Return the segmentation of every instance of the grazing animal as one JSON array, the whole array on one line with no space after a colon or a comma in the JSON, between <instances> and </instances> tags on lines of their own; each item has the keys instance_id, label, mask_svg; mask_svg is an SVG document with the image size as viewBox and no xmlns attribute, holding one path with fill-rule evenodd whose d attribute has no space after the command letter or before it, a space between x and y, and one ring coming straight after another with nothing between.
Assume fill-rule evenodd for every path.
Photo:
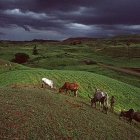
<instances>
[{"instance_id":1,"label":"grazing animal","mask_svg":"<svg viewBox=\"0 0 140 140\"><path fill-rule=\"evenodd\" d=\"M114 111L115 97L113 95L110 100L110 108L111 112L115 112Z\"/></svg>"},{"instance_id":2,"label":"grazing animal","mask_svg":"<svg viewBox=\"0 0 140 140\"><path fill-rule=\"evenodd\" d=\"M95 90L94 98L93 96L92 98L88 95L91 100L91 106L93 107L94 104L96 109L96 102L98 102L102 105L101 106L104 110L105 106L107 107L105 108L108 108L108 99L109 97L107 93L105 92L100 91L102 90L96 89ZM107 110L108 110L108 109L105 109ZM104 107L104 108L103 108L103 107Z\"/></svg>"},{"instance_id":3,"label":"grazing animal","mask_svg":"<svg viewBox=\"0 0 140 140\"><path fill-rule=\"evenodd\" d=\"M43 81L42 85L42 89L44 84L49 86L51 89L54 88L54 84L53 81L46 78L42 78L42 83Z\"/></svg>"},{"instance_id":4,"label":"grazing animal","mask_svg":"<svg viewBox=\"0 0 140 140\"><path fill-rule=\"evenodd\" d=\"M63 92L67 92L66 93L70 90L72 92L74 92L74 94L77 98L77 92L79 88L79 85L77 83L73 83L65 82L63 86L60 88L59 89L59 93Z\"/></svg>"},{"instance_id":5,"label":"grazing animal","mask_svg":"<svg viewBox=\"0 0 140 140\"><path fill-rule=\"evenodd\" d=\"M138 122L140 122L140 112L134 112L133 119Z\"/></svg>"},{"instance_id":6,"label":"grazing animal","mask_svg":"<svg viewBox=\"0 0 140 140\"><path fill-rule=\"evenodd\" d=\"M119 116L119 120L122 116L124 118L128 118L128 121L131 123L134 116L134 109L130 109L127 111L121 111L120 115Z\"/></svg>"}]
</instances>

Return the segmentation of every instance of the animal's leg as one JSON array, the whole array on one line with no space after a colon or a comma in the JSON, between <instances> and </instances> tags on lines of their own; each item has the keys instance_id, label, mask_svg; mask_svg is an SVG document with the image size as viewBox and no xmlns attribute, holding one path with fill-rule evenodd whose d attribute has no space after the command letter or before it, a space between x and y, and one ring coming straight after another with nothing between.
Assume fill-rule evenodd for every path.
<instances>
[{"instance_id":1,"label":"animal's leg","mask_svg":"<svg viewBox=\"0 0 140 140\"><path fill-rule=\"evenodd\" d=\"M43 82L41 88L43 88L43 84L44 86Z\"/></svg>"},{"instance_id":2,"label":"animal's leg","mask_svg":"<svg viewBox=\"0 0 140 140\"><path fill-rule=\"evenodd\" d=\"M130 123L131 125L132 121L132 118L128 118L130 119L128 120Z\"/></svg>"},{"instance_id":3,"label":"animal's leg","mask_svg":"<svg viewBox=\"0 0 140 140\"><path fill-rule=\"evenodd\" d=\"M77 96L77 91L74 91L74 94L76 98Z\"/></svg>"},{"instance_id":4,"label":"animal's leg","mask_svg":"<svg viewBox=\"0 0 140 140\"><path fill-rule=\"evenodd\" d=\"M108 111L108 107L107 106L103 106L102 112L106 113L107 115Z\"/></svg>"},{"instance_id":5,"label":"animal's leg","mask_svg":"<svg viewBox=\"0 0 140 140\"><path fill-rule=\"evenodd\" d=\"M78 95L78 91L76 91L76 98Z\"/></svg>"},{"instance_id":6,"label":"animal's leg","mask_svg":"<svg viewBox=\"0 0 140 140\"><path fill-rule=\"evenodd\" d=\"M101 109L104 109L105 106L104 103L101 103Z\"/></svg>"},{"instance_id":7,"label":"animal's leg","mask_svg":"<svg viewBox=\"0 0 140 140\"><path fill-rule=\"evenodd\" d=\"M99 104L99 110L103 109L102 108L102 103L99 101L98 100Z\"/></svg>"},{"instance_id":8,"label":"animal's leg","mask_svg":"<svg viewBox=\"0 0 140 140\"><path fill-rule=\"evenodd\" d=\"M66 88L66 95L68 91Z\"/></svg>"},{"instance_id":9,"label":"animal's leg","mask_svg":"<svg viewBox=\"0 0 140 140\"><path fill-rule=\"evenodd\" d=\"M96 99L95 98L91 98L91 107L97 108L96 107Z\"/></svg>"},{"instance_id":10,"label":"animal's leg","mask_svg":"<svg viewBox=\"0 0 140 140\"><path fill-rule=\"evenodd\" d=\"M115 106L111 105L110 110L113 114L114 111L114 107Z\"/></svg>"},{"instance_id":11,"label":"animal's leg","mask_svg":"<svg viewBox=\"0 0 140 140\"><path fill-rule=\"evenodd\" d=\"M93 107L93 102L91 100L91 107Z\"/></svg>"},{"instance_id":12,"label":"animal's leg","mask_svg":"<svg viewBox=\"0 0 140 140\"><path fill-rule=\"evenodd\" d=\"M99 102L99 110L103 109L102 108L102 105L100 101Z\"/></svg>"}]
</instances>

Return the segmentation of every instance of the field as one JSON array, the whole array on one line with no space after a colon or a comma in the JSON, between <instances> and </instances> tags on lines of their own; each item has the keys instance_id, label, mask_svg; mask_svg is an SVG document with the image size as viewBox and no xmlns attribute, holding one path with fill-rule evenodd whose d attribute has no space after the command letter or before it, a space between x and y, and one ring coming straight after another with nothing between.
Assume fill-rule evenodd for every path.
<instances>
[{"instance_id":1,"label":"field","mask_svg":"<svg viewBox=\"0 0 140 140\"><path fill-rule=\"evenodd\" d=\"M132 68L140 69L140 44L132 43L128 48L124 42L113 42L108 40L97 41L85 42L81 44L73 45L66 43L19 42L15 43L11 42L1 42L0 45L0 118L0 139L62 139L66 140L77 139L122 139L139 139L140 135L140 124L134 121L131 126L127 121L119 120L118 114L123 109L129 110L128 109L132 108L136 111L140 111L140 78L132 73L136 73L131 70L132 74L119 71L115 71L106 67L102 67L100 64L117 68L129 69ZM95 91L95 87L107 92L110 96L114 95L116 99L115 108L115 113L109 112L107 115L100 111L101 110L91 108L88 94L93 95ZM66 81L73 82L77 82L80 86L78 93L78 97L76 98L71 94L64 95L58 93L58 88L62 86ZM19 52L28 54L30 56L30 60L23 65L10 62L14 57L15 53L19 53ZM41 88L41 77L46 77L53 80L57 90L53 90ZM36 46L39 54L37 55L33 55L33 47Z\"/></svg>"},{"instance_id":2,"label":"field","mask_svg":"<svg viewBox=\"0 0 140 140\"><path fill-rule=\"evenodd\" d=\"M32 88L28 89L22 89L18 88L14 89L9 88L3 89L3 87L0 91L1 95L0 102L1 107L0 114L1 118L0 121L1 125L0 130L0 138L3 139L67 139L65 140L80 139L86 140L93 139L118 139L122 140L127 139L134 139L138 140L140 136L140 127L137 123L130 125L127 121L119 120L118 115L109 112L107 115L98 110L93 109L90 107L90 103L82 99L55 93L53 93L48 90L41 90Z\"/></svg>"}]
</instances>

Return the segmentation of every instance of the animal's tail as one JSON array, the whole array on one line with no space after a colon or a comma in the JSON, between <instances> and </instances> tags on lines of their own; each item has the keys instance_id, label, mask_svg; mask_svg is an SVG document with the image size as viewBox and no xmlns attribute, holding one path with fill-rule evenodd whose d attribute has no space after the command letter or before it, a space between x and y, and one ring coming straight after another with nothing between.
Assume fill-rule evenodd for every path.
<instances>
[{"instance_id":1,"label":"animal's tail","mask_svg":"<svg viewBox=\"0 0 140 140\"><path fill-rule=\"evenodd\" d=\"M92 99L89 94L88 93L88 97L91 99Z\"/></svg>"},{"instance_id":2,"label":"animal's tail","mask_svg":"<svg viewBox=\"0 0 140 140\"><path fill-rule=\"evenodd\" d=\"M106 106L109 106L109 96L107 92L105 92L106 100Z\"/></svg>"}]
</instances>

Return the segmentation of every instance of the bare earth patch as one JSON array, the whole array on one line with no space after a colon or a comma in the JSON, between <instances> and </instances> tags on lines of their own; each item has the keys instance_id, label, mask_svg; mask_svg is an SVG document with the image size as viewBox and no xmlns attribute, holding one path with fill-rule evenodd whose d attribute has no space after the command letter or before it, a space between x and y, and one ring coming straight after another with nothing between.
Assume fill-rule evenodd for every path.
<instances>
[{"instance_id":1,"label":"bare earth patch","mask_svg":"<svg viewBox=\"0 0 140 140\"><path fill-rule=\"evenodd\" d=\"M119 68L114 66L110 66L105 64L98 63L99 66L103 67L114 70L120 72L126 73L131 75L140 76L140 72L138 71L134 71L135 68Z\"/></svg>"}]
</instances>

